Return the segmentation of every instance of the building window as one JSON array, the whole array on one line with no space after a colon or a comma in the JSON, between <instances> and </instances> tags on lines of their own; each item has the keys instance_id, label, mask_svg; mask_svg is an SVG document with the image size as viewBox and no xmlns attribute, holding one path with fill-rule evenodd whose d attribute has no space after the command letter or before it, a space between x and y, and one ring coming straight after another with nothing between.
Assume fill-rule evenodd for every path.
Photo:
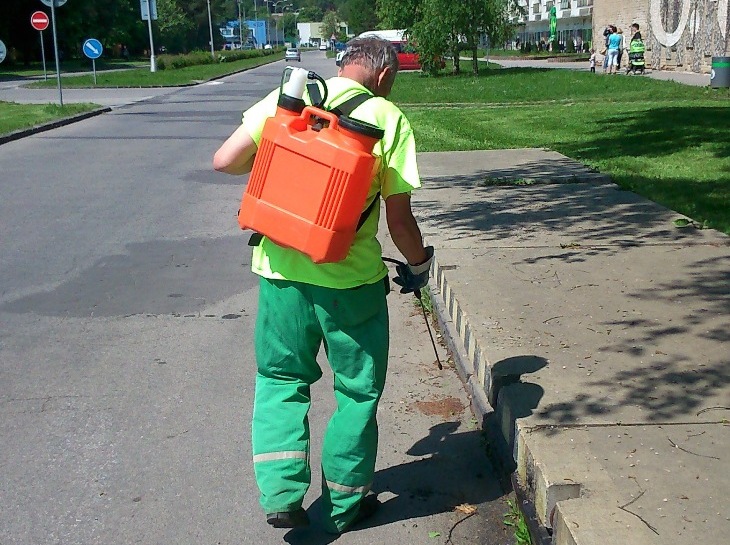
<instances>
[{"instance_id":1,"label":"building window","mask_svg":"<svg viewBox=\"0 0 730 545\"><path fill-rule=\"evenodd\" d=\"M560 5L560 9L562 10L566 10L570 9L570 0L561 0Z\"/></svg>"}]
</instances>

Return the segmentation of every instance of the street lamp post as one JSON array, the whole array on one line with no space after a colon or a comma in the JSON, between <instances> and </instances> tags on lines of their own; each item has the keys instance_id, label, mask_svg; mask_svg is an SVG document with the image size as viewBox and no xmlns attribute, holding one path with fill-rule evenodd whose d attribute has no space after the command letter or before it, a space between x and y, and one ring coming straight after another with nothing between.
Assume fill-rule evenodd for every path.
<instances>
[{"instance_id":1,"label":"street lamp post","mask_svg":"<svg viewBox=\"0 0 730 545\"><path fill-rule=\"evenodd\" d=\"M212 58L215 59L214 43L213 38L212 19L211 15L211 11L210 0L207 0L207 6L209 23L210 39L210 47Z\"/></svg>"},{"instance_id":2,"label":"street lamp post","mask_svg":"<svg viewBox=\"0 0 730 545\"><path fill-rule=\"evenodd\" d=\"M242 15L242 0L238 0L238 4L239 26L239 35L240 47L242 51L243 49L243 27L242 23L245 16Z\"/></svg>"},{"instance_id":3,"label":"street lamp post","mask_svg":"<svg viewBox=\"0 0 730 545\"><path fill-rule=\"evenodd\" d=\"M293 7L289 0L278 0L272 3L274 7L274 15L276 14L276 10L279 5L281 5L281 14L283 15L285 9ZM275 40L278 45L279 38L278 23L278 18L276 18L276 35Z\"/></svg>"}]
</instances>

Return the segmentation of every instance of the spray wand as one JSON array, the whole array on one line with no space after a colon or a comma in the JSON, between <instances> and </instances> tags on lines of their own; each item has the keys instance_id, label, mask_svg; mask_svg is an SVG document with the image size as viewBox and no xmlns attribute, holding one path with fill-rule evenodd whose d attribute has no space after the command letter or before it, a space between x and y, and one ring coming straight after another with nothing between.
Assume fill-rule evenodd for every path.
<instances>
[{"instance_id":1,"label":"spray wand","mask_svg":"<svg viewBox=\"0 0 730 545\"><path fill-rule=\"evenodd\" d=\"M426 312L421 290L416 288L413 292L421 307L425 323L426 323L427 329L434 351L439 371L444 369L439 357L438 352L429 321ZM383 257L382 260L396 265L401 267L406 268L407 264L393 258Z\"/></svg>"}]
</instances>

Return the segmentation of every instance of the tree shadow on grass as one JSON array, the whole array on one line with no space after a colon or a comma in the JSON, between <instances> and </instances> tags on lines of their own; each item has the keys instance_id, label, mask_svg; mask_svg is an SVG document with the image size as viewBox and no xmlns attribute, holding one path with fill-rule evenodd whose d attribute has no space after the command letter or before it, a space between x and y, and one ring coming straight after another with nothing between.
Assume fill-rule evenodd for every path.
<instances>
[{"instance_id":1,"label":"tree shadow on grass","mask_svg":"<svg viewBox=\"0 0 730 545\"><path fill-rule=\"evenodd\" d=\"M648 158L661 158L686 150L701 147L708 149L714 158L727 159L730 155L730 108L725 106L688 105L680 106L648 107L644 110L627 114L613 114L601 119L587 138L582 138L571 144L563 144L560 151L572 157L596 160L627 157Z\"/></svg>"}]
</instances>

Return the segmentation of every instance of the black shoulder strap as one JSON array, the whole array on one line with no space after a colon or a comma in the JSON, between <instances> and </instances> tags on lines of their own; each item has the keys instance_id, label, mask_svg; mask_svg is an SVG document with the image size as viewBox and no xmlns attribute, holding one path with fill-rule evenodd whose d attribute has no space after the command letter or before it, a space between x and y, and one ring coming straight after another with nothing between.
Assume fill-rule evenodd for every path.
<instances>
[{"instance_id":1,"label":"black shoulder strap","mask_svg":"<svg viewBox=\"0 0 730 545\"><path fill-rule=\"evenodd\" d=\"M359 219L356 230L359 231L364 224L367 220L372 212L375 208L375 207L379 205L380 196L380 192L378 192L373 199L366 209L362 213Z\"/></svg>"},{"instance_id":2,"label":"black shoulder strap","mask_svg":"<svg viewBox=\"0 0 730 545\"><path fill-rule=\"evenodd\" d=\"M350 116L355 109L366 101L373 97L372 95L363 92L343 102L330 110L333 113L339 117L343 115Z\"/></svg>"}]
</instances>

